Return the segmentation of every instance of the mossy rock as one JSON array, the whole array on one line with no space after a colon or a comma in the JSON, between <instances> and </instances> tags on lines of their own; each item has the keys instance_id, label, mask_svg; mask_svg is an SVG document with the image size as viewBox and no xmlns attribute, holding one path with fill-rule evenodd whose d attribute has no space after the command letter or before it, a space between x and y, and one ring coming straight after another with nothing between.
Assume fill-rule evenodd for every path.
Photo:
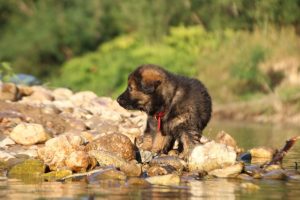
<instances>
[{"instance_id":1,"label":"mossy rock","mask_svg":"<svg viewBox=\"0 0 300 200\"><path fill-rule=\"evenodd\" d=\"M56 181L72 174L72 171L70 170L61 170L57 171L53 171L45 174L43 174L44 179L48 181Z\"/></svg>"},{"instance_id":2,"label":"mossy rock","mask_svg":"<svg viewBox=\"0 0 300 200\"><path fill-rule=\"evenodd\" d=\"M8 175L9 178L15 178L20 179L26 182L36 182L36 181L41 179L41 175L44 174L45 170L46 167L42 161L34 159L29 159L15 165L9 170Z\"/></svg>"}]
</instances>

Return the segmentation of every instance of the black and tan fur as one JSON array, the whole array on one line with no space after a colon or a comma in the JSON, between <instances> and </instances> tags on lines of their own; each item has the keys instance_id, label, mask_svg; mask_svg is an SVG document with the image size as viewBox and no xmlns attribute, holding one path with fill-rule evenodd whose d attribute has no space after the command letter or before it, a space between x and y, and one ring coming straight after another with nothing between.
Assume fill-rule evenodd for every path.
<instances>
[{"instance_id":1,"label":"black and tan fur","mask_svg":"<svg viewBox=\"0 0 300 200\"><path fill-rule=\"evenodd\" d=\"M167 153L171 150L176 140L178 140L181 153L183 157L187 156L189 150L195 144L200 142L202 131L206 126L210 119L212 110L212 106L211 99L204 85L198 80L177 75L171 73L158 66L148 64L140 66L128 76L128 86L124 93L118 97L118 101L121 106L127 109L138 109L148 113L147 127L144 136L144 147L156 152ZM157 121L155 117L159 112L163 112L161 131L157 131Z\"/></svg>"}]
</instances>

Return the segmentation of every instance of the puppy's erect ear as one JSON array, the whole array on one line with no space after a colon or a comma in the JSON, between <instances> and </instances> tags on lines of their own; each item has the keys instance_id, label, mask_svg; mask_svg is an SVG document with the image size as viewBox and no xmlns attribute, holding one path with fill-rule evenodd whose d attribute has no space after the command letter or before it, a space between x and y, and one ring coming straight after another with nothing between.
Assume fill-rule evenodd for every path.
<instances>
[{"instance_id":1,"label":"puppy's erect ear","mask_svg":"<svg viewBox=\"0 0 300 200\"><path fill-rule=\"evenodd\" d=\"M141 83L141 87L144 92L148 94L149 94L153 93L156 89L161 83L161 81L159 80L155 80L157 81L153 81L149 82L149 80L147 83L143 82Z\"/></svg>"}]
</instances>

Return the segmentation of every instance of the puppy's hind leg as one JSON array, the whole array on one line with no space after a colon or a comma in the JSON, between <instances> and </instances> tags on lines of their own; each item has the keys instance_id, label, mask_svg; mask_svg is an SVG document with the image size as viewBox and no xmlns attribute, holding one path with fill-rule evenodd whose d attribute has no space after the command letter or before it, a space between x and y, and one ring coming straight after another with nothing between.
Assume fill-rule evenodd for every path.
<instances>
[{"instance_id":1,"label":"puppy's hind leg","mask_svg":"<svg viewBox=\"0 0 300 200\"><path fill-rule=\"evenodd\" d=\"M185 132L181 135L180 140L181 153L180 153L179 157L186 159L188 159L187 158L192 150L195 146L195 145L200 143L200 141L201 135L195 131L187 131L189 132Z\"/></svg>"}]
</instances>

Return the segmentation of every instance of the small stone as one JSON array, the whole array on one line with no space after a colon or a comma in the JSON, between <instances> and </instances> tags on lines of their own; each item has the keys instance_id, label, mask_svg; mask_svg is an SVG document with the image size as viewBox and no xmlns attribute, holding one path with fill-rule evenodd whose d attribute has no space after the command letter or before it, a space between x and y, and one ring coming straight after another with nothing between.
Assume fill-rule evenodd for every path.
<instances>
[{"instance_id":1,"label":"small stone","mask_svg":"<svg viewBox=\"0 0 300 200\"><path fill-rule=\"evenodd\" d=\"M98 150L105 151L113 153L122 158L128 161L136 159L135 158L135 148L128 137L124 135L120 134L112 133L114 134L109 134L101 137L95 140L91 143L87 145L86 149L89 150Z\"/></svg>"},{"instance_id":2,"label":"small stone","mask_svg":"<svg viewBox=\"0 0 300 200\"><path fill-rule=\"evenodd\" d=\"M269 148L261 147L257 148L253 148L248 151L251 153L252 158L265 158L269 160L271 160L273 156L274 152L275 151Z\"/></svg>"},{"instance_id":3,"label":"small stone","mask_svg":"<svg viewBox=\"0 0 300 200\"><path fill-rule=\"evenodd\" d=\"M215 177L222 178L235 177L241 173L242 171L244 166L243 163L237 163L237 164L220 169L216 169L209 172L208 174L213 176Z\"/></svg>"},{"instance_id":4,"label":"small stone","mask_svg":"<svg viewBox=\"0 0 300 200\"><path fill-rule=\"evenodd\" d=\"M19 124L14 128L10 134L11 139L13 139L16 143L24 145L31 145L44 142L50 138L49 134L47 132L42 125L38 124L30 123L23 123Z\"/></svg>"},{"instance_id":5,"label":"small stone","mask_svg":"<svg viewBox=\"0 0 300 200\"><path fill-rule=\"evenodd\" d=\"M253 178L247 174L243 173L241 174L240 174L236 177L237 179L246 180L253 180Z\"/></svg>"},{"instance_id":6,"label":"small stone","mask_svg":"<svg viewBox=\"0 0 300 200\"><path fill-rule=\"evenodd\" d=\"M86 171L86 170L90 163L89 161L89 157L87 153L83 151L74 151L66 158L65 162L67 167L73 171L78 172L82 171Z\"/></svg>"},{"instance_id":7,"label":"small stone","mask_svg":"<svg viewBox=\"0 0 300 200\"><path fill-rule=\"evenodd\" d=\"M199 145L194 148L189 158L188 167L190 171L211 171L211 170L223 168L234 164L236 160L236 153L232 147L229 147L223 144L220 144L213 141L206 143L203 145Z\"/></svg>"},{"instance_id":8,"label":"small stone","mask_svg":"<svg viewBox=\"0 0 300 200\"><path fill-rule=\"evenodd\" d=\"M139 153L140 151L141 162L143 163L147 163L151 161L154 157L155 156L158 154L150 151L140 149Z\"/></svg>"},{"instance_id":9,"label":"small stone","mask_svg":"<svg viewBox=\"0 0 300 200\"><path fill-rule=\"evenodd\" d=\"M149 177L145 179L147 181L152 184L159 185L167 185L165 186L179 185L180 181L180 177L178 175L174 174L167 174L169 175L157 176Z\"/></svg>"},{"instance_id":10,"label":"small stone","mask_svg":"<svg viewBox=\"0 0 300 200\"><path fill-rule=\"evenodd\" d=\"M43 174L44 179L48 181L56 181L64 178L65 177L66 177L72 174L72 171L70 170L60 170L58 171L54 171L47 173Z\"/></svg>"}]
</instances>

